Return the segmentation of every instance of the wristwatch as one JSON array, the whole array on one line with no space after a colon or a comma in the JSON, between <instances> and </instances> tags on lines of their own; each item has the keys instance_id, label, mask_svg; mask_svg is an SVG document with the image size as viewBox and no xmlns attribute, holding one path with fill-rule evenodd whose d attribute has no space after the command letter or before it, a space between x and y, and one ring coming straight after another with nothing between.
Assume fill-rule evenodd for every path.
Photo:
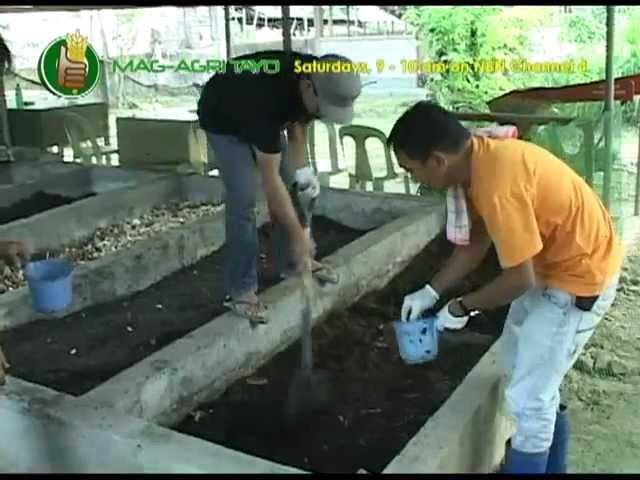
<instances>
[{"instance_id":1,"label":"wristwatch","mask_svg":"<svg viewBox=\"0 0 640 480\"><path fill-rule=\"evenodd\" d=\"M456 300L458 304L463 312L465 316L469 316L473 314L475 312L471 310L464 304L462 297L458 297Z\"/></svg>"}]
</instances>

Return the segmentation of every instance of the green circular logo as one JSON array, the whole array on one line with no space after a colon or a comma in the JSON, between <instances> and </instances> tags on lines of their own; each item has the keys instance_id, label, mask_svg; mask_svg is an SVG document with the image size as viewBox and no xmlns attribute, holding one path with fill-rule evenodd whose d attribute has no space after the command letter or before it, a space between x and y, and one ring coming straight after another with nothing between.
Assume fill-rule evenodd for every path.
<instances>
[{"instance_id":1,"label":"green circular logo","mask_svg":"<svg viewBox=\"0 0 640 480\"><path fill-rule=\"evenodd\" d=\"M38 74L41 82L45 88L55 95L66 98L76 98L85 96L92 92L99 82L101 73L101 63L97 54L93 48L86 40L75 41L70 44L65 37L58 37L45 48L38 61Z\"/></svg>"}]
</instances>

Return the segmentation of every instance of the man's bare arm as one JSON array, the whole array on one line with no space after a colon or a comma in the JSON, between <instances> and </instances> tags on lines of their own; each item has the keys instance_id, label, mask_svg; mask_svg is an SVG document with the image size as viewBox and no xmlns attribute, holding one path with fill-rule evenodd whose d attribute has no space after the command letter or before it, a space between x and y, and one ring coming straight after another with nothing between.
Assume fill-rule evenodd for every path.
<instances>
[{"instance_id":1,"label":"man's bare arm","mask_svg":"<svg viewBox=\"0 0 640 480\"><path fill-rule=\"evenodd\" d=\"M256 150L256 158L258 166L261 172L263 186L271 214L275 215L275 220L279 223L284 226L293 242L297 242L306 237L294 208L290 195L279 173L281 158L281 154L267 154Z\"/></svg>"},{"instance_id":2,"label":"man's bare arm","mask_svg":"<svg viewBox=\"0 0 640 480\"><path fill-rule=\"evenodd\" d=\"M502 274L487 285L474 292L464 296L463 301L467 308L480 310L497 308L508 304L522 295L536 284L533 262L529 259L514 267L503 270Z\"/></svg>"},{"instance_id":3,"label":"man's bare arm","mask_svg":"<svg viewBox=\"0 0 640 480\"><path fill-rule=\"evenodd\" d=\"M290 156L297 170L298 169L310 166L306 158L306 148L307 134L306 125L301 123L295 123L287 129L288 148Z\"/></svg>"},{"instance_id":4,"label":"man's bare arm","mask_svg":"<svg viewBox=\"0 0 640 480\"><path fill-rule=\"evenodd\" d=\"M433 289L441 296L448 290L456 285L466 276L477 268L485 257L492 243L491 239L481 218L476 216L473 221L471 232L470 244L466 246L457 246L441 270L435 275L430 283Z\"/></svg>"}]
</instances>

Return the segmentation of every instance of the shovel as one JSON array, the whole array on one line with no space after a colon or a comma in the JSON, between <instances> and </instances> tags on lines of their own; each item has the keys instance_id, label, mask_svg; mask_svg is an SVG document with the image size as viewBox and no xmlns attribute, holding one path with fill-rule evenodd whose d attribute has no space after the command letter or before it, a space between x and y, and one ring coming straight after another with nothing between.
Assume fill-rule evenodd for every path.
<instances>
[{"instance_id":1,"label":"shovel","mask_svg":"<svg viewBox=\"0 0 640 480\"><path fill-rule=\"evenodd\" d=\"M301 344L302 348L301 367L295 372L289 388L285 409L285 415L286 423L290 426L301 421L310 414L328 409L332 398L331 377L328 371L313 370L312 336L312 273L307 269L302 275L303 290L306 304L303 312L302 321Z\"/></svg>"}]
</instances>

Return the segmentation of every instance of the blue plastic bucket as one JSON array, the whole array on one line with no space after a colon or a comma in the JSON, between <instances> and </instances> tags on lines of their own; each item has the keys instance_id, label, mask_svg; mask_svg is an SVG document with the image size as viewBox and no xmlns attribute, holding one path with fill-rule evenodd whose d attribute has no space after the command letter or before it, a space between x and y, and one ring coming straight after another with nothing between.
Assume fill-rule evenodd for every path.
<instances>
[{"instance_id":1,"label":"blue plastic bucket","mask_svg":"<svg viewBox=\"0 0 640 480\"><path fill-rule=\"evenodd\" d=\"M72 277L74 266L69 260L63 259L52 259L39 261L28 263L25 270L25 274L30 290L33 303L35 310L41 313L54 313L64 310L72 302Z\"/></svg>"},{"instance_id":2,"label":"blue plastic bucket","mask_svg":"<svg viewBox=\"0 0 640 480\"><path fill-rule=\"evenodd\" d=\"M400 355L406 364L418 364L427 362L436 358L438 354L438 332L436 322L437 318L433 316L427 318L404 322L400 321L394 322L394 328L399 349Z\"/></svg>"}]
</instances>

